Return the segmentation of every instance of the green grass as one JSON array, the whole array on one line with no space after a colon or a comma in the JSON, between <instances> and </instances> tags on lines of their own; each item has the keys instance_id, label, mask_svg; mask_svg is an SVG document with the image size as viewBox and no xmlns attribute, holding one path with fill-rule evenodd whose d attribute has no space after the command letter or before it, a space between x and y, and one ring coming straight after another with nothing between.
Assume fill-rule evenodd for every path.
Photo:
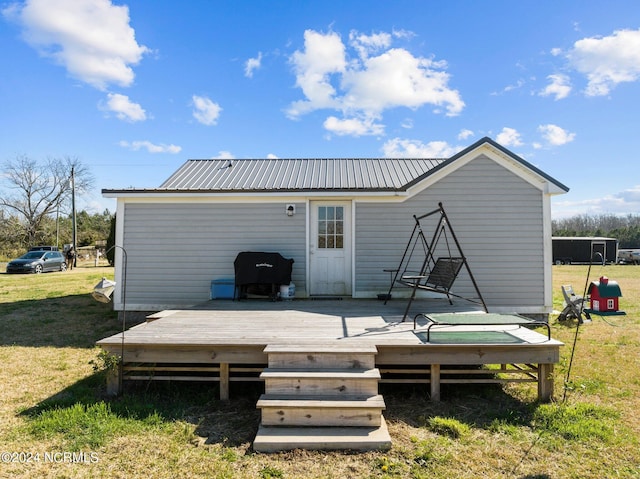
<instances>
[{"instance_id":1,"label":"green grass","mask_svg":"<svg viewBox=\"0 0 640 479\"><path fill-rule=\"evenodd\" d=\"M93 452L99 460L89 463L0 463L0 477L134 477L293 478L498 478L640 478L640 418L640 376L638 372L640 350L640 266L609 266L592 270L592 280L603 274L618 281L624 294L620 304L628 315L604 319L595 316L593 321L580 326L572 368L568 367L577 325L575 321L559 322L551 316L552 337L565 343L554 377L557 403L538 404L535 385L443 385L443 402L429 402L424 385L380 385L388 408L385 412L394 447L386 453L363 453L296 451L267 455L254 453L250 447L260 419L255 404L262 388L256 383L232 383L232 402L217 401L217 385L176 383L131 384L124 395L115 399L105 397L105 372L92 367L102 362L95 341L119 331L120 323L109 305L94 302L88 294L102 276L113 278L111 267L81 267L72 272L25 276L0 274L0 360L3 372L0 394L0 450L12 452ZM554 266L554 306L561 310L560 284L572 284L579 295L582 291L587 270L584 266Z\"/></svg>"},{"instance_id":2,"label":"green grass","mask_svg":"<svg viewBox=\"0 0 640 479\"><path fill-rule=\"evenodd\" d=\"M620 426L619 422L620 414L611 408L585 403L575 404L544 404L537 407L533 419L533 423L536 429L546 433L555 434L563 439L588 444L593 441L606 445L615 446L618 441L630 439L629 434L620 434Z\"/></svg>"},{"instance_id":3,"label":"green grass","mask_svg":"<svg viewBox=\"0 0 640 479\"><path fill-rule=\"evenodd\" d=\"M470 431L470 426L454 418L445 418L436 416L429 418L427 422L430 429L437 434L448 436L452 438L457 439L467 435Z\"/></svg>"},{"instance_id":4,"label":"green grass","mask_svg":"<svg viewBox=\"0 0 640 479\"><path fill-rule=\"evenodd\" d=\"M37 439L50 438L56 436L64 438L64 448L71 451L93 449L103 446L108 440L116 437L131 434L135 434L147 429L151 430L158 429L164 422L157 412L143 418L135 417L123 417L113 411L111 405L102 401L88 406L76 403L68 407L62 407L44 411L34 417L30 422L28 432Z\"/></svg>"}]
</instances>

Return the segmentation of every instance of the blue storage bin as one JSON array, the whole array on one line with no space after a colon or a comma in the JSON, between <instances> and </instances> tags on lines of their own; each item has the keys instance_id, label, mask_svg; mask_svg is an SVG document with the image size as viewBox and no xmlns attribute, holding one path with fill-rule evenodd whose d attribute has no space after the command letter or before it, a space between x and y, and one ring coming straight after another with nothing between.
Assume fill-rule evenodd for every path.
<instances>
[{"instance_id":1,"label":"blue storage bin","mask_svg":"<svg viewBox=\"0 0 640 479\"><path fill-rule=\"evenodd\" d=\"M234 299L235 281L233 278L222 278L211 281L211 299Z\"/></svg>"}]
</instances>

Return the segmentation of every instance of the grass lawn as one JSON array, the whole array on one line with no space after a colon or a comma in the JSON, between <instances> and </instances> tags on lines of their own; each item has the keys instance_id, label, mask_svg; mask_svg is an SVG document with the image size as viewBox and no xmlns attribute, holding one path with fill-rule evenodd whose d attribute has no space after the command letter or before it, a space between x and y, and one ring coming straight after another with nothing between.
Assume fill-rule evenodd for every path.
<instances>
[{"instance_id":1,"label":"grass lawn","mask_svg":"<svg viewBox=\"0 0 640 479\"><path fill-rule=\"evenodd\" d=\"M555 314L550 319L553 337L565 343L555 377L556 403L537 404L535 385L444 385L442 403L432 403L426 399L427 386L381 385L387 406L386 416L394 447L386 453L358 453L297 451L269 455L253 453L251 446L260 418L255 406L261 385L233 383L231 403L218 402L216 384L158 384L128 385L124 395L115 399L106 398L104 372L94 370L101 360L94 341L118 332L120 325L110 306L93 301L88 293L102 276L113 278L111 267L85 265L70 272L35 275L0 275L0 361L2 368L0 387L0 477L183 478L479 478L639 478L640 468L640 266L593 266L591 280L603 274L619 282L624 296L619 303L628 315L599 318L580 326L565 401L565 381L576 330L576 321L557 322ZM562 305L561 284L572 284L577 294L583 293L587 266L553 266L554 304L559 311Z\"/></svg>"}]
</instances>

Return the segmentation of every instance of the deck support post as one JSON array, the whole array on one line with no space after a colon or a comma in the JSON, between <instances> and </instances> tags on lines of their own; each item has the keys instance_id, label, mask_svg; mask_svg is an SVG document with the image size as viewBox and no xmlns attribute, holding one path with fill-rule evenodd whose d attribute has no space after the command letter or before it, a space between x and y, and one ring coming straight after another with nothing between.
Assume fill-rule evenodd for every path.
<instances>
[{"instance_id":1,"label":"deck support post","mask_svg":"<svg viewBox=\"0 0 640 479\"><path fill-rule=\"evenodd\" d=\"M430 364L430 399L437 402L440 401L440 364Z\"/></svg>"},{"instance_id":2,"label":"deck support post","mask_svg":"<svg viewBox=\"0 0 640 479\"><path fill-rule=\"evenodd\" d=\"M229 363L220 363L219 377L220 401L229 401Z\"/></svg>"},{"instance_id":3,"label":"deck support post","mask_svg":"<svg viewBox=\"0 0 640 479\"><path fill-rule=\"evenodd\" d=\"M118 396L121 392L121 367L114 367L107 370L106 379L106 392L108 396Z\"/></svg>"},{"instance_id":4,"label":"deck support post","mask_svg":"<svg viewBox=\"0 0 640 479\"><path fill-rule=\"evenodd\" d=\"M554 368L554 363L542 363L538 365L538 400L544 402L549 402L553 398L554 386L553 374Z\"/></svg>"}]
</instances>

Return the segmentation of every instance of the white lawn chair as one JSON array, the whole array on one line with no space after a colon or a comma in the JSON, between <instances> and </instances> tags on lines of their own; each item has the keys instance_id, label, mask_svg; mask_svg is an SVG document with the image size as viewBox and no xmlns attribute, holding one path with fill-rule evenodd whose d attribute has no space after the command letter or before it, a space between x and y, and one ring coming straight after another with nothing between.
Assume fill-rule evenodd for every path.
<instances>
[{"instance_id":1,"label":"white lawn chair","mask_svg":"<svg viewBox=\"0 0 640 479\"><path fill-rule=\"evenodd\" d=\"M582 316L583 314L586 320L592 320L588 312L584 311L584 303L589 299L575 294L571 285L562 285L561 288L565 302L565 306L558 318L559 321L564 321L568 319L577 319L579 323L584 323Z\"/></svg>"}]
</instances>

